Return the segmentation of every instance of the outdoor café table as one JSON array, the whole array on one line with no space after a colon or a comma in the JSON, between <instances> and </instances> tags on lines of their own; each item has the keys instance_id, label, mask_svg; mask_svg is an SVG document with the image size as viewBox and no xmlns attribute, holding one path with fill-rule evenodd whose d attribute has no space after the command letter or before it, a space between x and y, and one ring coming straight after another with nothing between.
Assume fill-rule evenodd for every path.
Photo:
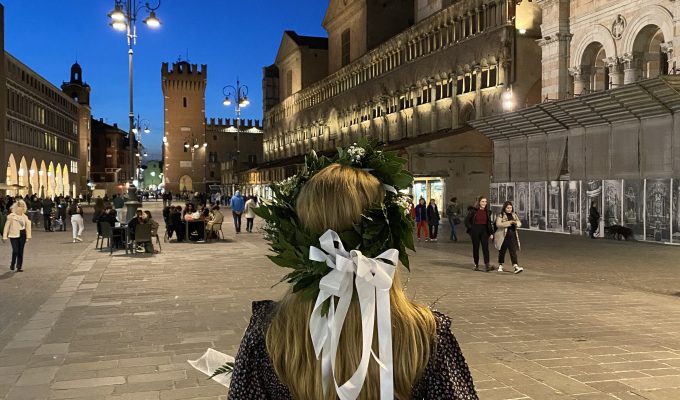
<instances>
[{"instance_id":1,"label":"outdoor caf\u00e9 table","mask_svg":"<svg viewBox=\"0 0 680 400\"><path fill-rule=\"evenodd\" d=\"M126 255L127 254L128 254L129 247L128 242L128 233L129 229L127 224L120 224L120 226L114 226L112 227L113 235L114 237L119 236L121 237L121 240L125 248ZM110 239L113 241L114 239L115 238Z\"/></svg>"},{"instance_id":2,"label":"outdoor caf\u00e9 table","mask_svg":"<svg viewBox=\"0 0 680 400\"><path fill-rule=\"evenodd\" d=\"M198 240L206 241L206 237L205 220L199 219L198 220L184 221L185 231L185 240L190 240L189 232L190 232L192 227L196 228L199 224L203 224L203 234L202 238L198 238Z\"/></svg>"}]
</instances>

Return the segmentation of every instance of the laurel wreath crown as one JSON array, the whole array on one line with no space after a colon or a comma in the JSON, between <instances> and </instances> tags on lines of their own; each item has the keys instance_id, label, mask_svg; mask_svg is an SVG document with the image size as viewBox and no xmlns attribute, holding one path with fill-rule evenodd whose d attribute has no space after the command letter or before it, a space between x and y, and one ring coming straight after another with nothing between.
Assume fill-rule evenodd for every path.
<instances>
[{"instance_id":1,"label":"laurel wreath crown","mask_svg":"<svg viewBox=\"0 0 680 400\"><path fill-rule=\"evenodd\" d=\"M371 205L363 211L359 222L353 225L352 229L338 233L345 248L358 250L368 257L375 257L388 249L397 249L399 253L399 261L409 270L409 262L406 249L415 250L412 235L414 222L410 215L408 196L400 191L412 186L413 176L402 167L407 161L395 152L383 150L383 143L363 138L346 149L338 148L335 157L318 156L313 150L307 155L301 172L281 182L270 184L274 199L264 203L254 211L265 221L263 230L273 255L268 256L276 265L293 270L283 277L279 283L287 282L293 285L293 292L301 294L305 299L314 299L318 294L320 280L331 270L325 263L309 260L310 246L319 246L319 234L308 231L301 225L296 209L296 201L301 189L313 176L324 168L334 163L360 168L375 176L383 184L386 193L382 202Z\"/></svg>"}]
</instances>

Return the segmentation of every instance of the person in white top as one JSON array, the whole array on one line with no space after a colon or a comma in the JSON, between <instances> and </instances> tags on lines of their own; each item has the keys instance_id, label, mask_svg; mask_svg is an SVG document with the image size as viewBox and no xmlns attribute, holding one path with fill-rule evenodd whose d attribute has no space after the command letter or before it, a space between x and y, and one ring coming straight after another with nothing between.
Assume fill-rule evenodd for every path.
<instances>
[{"instance_id":1,"label":"person in white top","mask_svg":"<svg viewBox=\"0 0 680 400\"><path fill-rule=\"evenodd\" d=\"M255 216L254 209L258 207L258 200L256 196L252 196L246 201L245 206L245 210L244 210L247 222L246 228L246 232L251 233L253 229L254 221Z\"/></svg>"},{"instance_id":2,"label":"person in white top","mask_svg":"<svg viewBox=\"0 0 680 400\"><path fill-rule=\"evenodd\" d=\"M68 212L71 217L71 221L73 233L73 243L79 242L83 241L81 236L84 230L83 210L76 199L70 208L69 208Z\"/></svg>"},{"instance_id":3,"label":"person in white top","mask_svg":"<svg viewBox=\"0 0 680 400\"><path fill-rule=\"evenodd\" d=\"M4 243L9 237L12 247L12 257L10 266L10 270L15 270L16 266L16 272L23 272L23 261L24 247L27 240L31 239L31 223L26 214L27 206L23 200L19 200L11 206L11 212L8 216L4 227L2 239Z\"/></svg>"}]
</instances>

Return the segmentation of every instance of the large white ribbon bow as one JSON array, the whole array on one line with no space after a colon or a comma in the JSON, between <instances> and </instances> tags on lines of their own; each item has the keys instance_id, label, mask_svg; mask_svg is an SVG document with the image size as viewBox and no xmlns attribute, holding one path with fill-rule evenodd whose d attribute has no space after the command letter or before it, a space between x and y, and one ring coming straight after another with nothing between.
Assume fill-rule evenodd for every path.
<instances>
[{"instance_id":1,"label":"large white ribbon bow","mask_svg":"<svg viewBox=\"0 0 680 400\"><path fill-rule=\"evenodd\" d=\"M338 234L332 230L328 230L319 239L321 249L311 246L309 259L315 261L324 262L333 270L321 279L319 293L310 320L310 332L316 356L321 357L322 379L324 394L332 381L340 400L355 400L359 395L366 377L371 354L380 366L380 400L394 400L394 392L391 323L390 300L389 293L398 261L399 252L395 249L390 249L374 258L367 258L360 251L354 250L347 252L344 248ZM362 357L357 369L348 381L339 387L335 378L335 363L341 331L351 302L353 291L353 280L356 286L360 306L362 322ZM379 357L374 354L371 348L377 311ZM326 317L322 315L322 306L327 300L331 303ZM334 296L338 298L338 303L336 308Z\"/></svg>"}]
</instances>

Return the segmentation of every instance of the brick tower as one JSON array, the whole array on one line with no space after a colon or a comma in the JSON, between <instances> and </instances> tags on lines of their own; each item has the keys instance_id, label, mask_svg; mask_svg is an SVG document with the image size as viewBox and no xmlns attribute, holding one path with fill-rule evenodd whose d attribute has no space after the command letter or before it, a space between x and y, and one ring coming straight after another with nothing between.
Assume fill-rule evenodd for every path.
<instances>
[{"instance_id":1,"label":"brick tower","mask_svg":"<svg viewBox=\"0 0 680 400\"><path fill-rule=\"evenodd\" d=\"M162 87L164 98L164 140L163 153L165 190L173 193L190 192L206 192L206 162L205 107L205 92L207 81L207 67L204 63L199 70L196 64L181 61L173 64L169 71L169 63L163 63L161 71L162 77Z\"/></svg>"}]
</instances>

